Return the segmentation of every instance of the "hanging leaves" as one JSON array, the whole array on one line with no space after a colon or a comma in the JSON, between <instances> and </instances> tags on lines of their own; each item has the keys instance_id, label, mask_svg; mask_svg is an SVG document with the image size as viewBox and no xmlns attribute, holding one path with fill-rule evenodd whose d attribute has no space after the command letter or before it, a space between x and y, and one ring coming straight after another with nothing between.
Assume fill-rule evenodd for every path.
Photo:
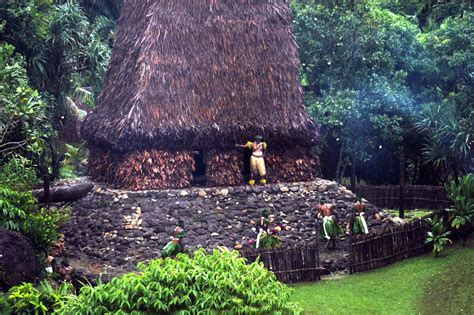
<instances>
[{"instance_id":1,"label":"hanging leaves","mask_svg":"<svg viewBox=\"0 0 474 315\"><path fill-rule=\"evenodd\" d=\"M192 151L175 151L157 150L135 151L123 154L116 154L97 148L91 148L89 162L89 173L93 179L105 181L117 187L133 190L179 188L186 187L190 185L195 167L195 163Z\"/></svg>"}]
</instances>

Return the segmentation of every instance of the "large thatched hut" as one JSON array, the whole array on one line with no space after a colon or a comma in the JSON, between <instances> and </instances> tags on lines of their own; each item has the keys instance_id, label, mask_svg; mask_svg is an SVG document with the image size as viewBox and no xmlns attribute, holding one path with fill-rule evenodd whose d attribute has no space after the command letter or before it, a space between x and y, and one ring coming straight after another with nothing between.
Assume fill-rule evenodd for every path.
<instances>
[{"instance_id":1,"label":"large thatched hut","mask_svg":"<svg viewBox=\"0 0 474 315\"><path fill-rule=\"evenodd\" d=\"M204 174L208 185L235 185L241 183L248 169L244 150L235 148L235 143L244 143L258 134L262 135L269 146L267 153L268 180L273 181L305 181L314 177L317 160L311 149L317 138L317 126L308 115L303 104L296 44L293 37L287 0L125 0L109 72L95 111L87 117L82 127L82 133L87 138L91 153L89 163L90 175L118 186L134 189L181 187L189 186L194 178Z\"/></svg>"}]
</instances>

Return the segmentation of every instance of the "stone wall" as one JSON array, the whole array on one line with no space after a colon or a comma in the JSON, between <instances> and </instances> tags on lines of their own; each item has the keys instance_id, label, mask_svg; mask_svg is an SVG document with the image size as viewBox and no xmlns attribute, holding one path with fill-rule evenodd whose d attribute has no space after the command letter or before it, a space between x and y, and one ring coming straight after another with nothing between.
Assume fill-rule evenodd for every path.
<instances>
[{"instance_id":1,"label":"stone wall","mask_svg":"<svg viewBox=\"0 0 474 315\"><path fill-rule=\"evenodd\" d=\"M319 237L317 230L318 222L315 215L315 209L320 200L333 203L337 206L336 214L345 227L349 219L351 206L355 199L354 194L345 188L330 181L320 179L313 182L269 185L252 187L246 186L223 188L194 188L175 190L145 191L127 191L110 189L97 184L89 195L73 204L73 219L64 229L68 257L76 257L80 255L91 258L109 266L119 266L127 270L133 269L137 262L159 257L160 251L169 239L179 219L184 221L186 233L183 243L191 252L200 247L210 249L220 246L232 247L248 246L248 239L254 239L256 235L252 228L260 217L261 209L267 207L272 209L277 221L289 226L289 231L282 232L283 245L296 245L313 242ZM367 208L369 227L384 226L383 222L375 219L376 208L369 204ZM348 255L338 253L342 257ZM342 250L345 244L341 243Z\"/></svg>"}]
</instances>

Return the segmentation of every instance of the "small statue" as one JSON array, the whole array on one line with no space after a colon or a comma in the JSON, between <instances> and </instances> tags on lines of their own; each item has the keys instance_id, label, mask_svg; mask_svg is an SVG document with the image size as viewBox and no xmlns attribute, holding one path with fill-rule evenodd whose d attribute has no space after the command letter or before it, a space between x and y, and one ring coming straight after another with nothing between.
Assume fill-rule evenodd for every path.
<instances>
[{"instance_id":1,"label":"small statue","mask_svg":"<svg viewBox=\"0 0 474 315\"><path fill-rule=\"evenodd\" d=\"M332 249L336 248L336 238L340 235L344 234L342 227L337 223L332 211L333 205L322 202L318 207L317 216L323 220L322 227L320 231L321 237L327 240L326 248L330 249L329 245L332 244Z\"/></svg>"},{"instance_id":2,"label":"small statue","mask_svg":"<svg viewBox=\"0 0 474 315\"><path fill-rule=\"evenodd\" d=\"M365 214L365 204L361 202L361 198L358 198L358 201L352 205L353 213L353 218L351 222L351 230L352 234L367 234L369 233L367 224L364 216Z\"/></svg>"},{"instance_id":3,"label":"small statue","mask_svg":"<svg viewBox=\"0 0 474 315\"><path fill-rule=\"evenodd\" d=\"M263 185L267 183L266 177L265 156L265 152L267 148L267 143L263 141L263 137L256 135L254 142L249 141L244 145L235 145L238 147L246 148L252 150L252 154L250 160L251 174L251 178L249 182L250 186L255 184L255 178L260 175L260 183Z\"/></svg>"},{"instance_id":4,"label":"small statue","mask_svg":"<svg viewBox=\"0 0 474 315\"><path fill-rule=\"evenodd\" d=\"M174 230L172 240L165 246L161 252L161 257L163 258L170 257L174 257L179 253L184 252L183 247L181 244L182 237L183 239L185 235L184 227L184 223L180 220Z\"/></svg>"},{"instance_id":5,"label":"small statue","mask_svg":"<svg viewBox=\"0 0 474 315\"><path fill-rule=\"evenodd\" d=\"M276 224L274 215L270 214L270 210L267 209L262 210L262 215L260 219L257 223L256 229L253 228L254 232L258 230L257 239L248 241L250 244L255 245L255 248L262 248L266 249L279 247L281 244L281 239L279 235L281 231L286 230L285 226L281 224Z\"/></svg>"}]
</instances>

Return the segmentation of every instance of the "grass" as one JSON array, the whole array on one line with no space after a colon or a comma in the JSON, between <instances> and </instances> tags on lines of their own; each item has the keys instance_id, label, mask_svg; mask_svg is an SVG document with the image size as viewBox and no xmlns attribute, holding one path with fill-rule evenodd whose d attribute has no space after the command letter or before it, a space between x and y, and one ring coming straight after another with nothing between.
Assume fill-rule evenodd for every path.
<instances>
[{"instance_id":1,"label":"grass","mask_svg":"<svg viewBox=\"0 0 474 315\"><path fill-rule=\"evenodd\" d=\"M439 258L433 258L430 254L405 260L388 267L368 272L312 283L295 285L292 299L303 307L305 314L470 314L474 314L474 304L471 300L474 296L474 238L471 237L465 249L457 243L440 254Z\"/></svg>"},{"instance_id":2,"label":"grass","mask_svg":"<svg viewBox=\"0 0 474 315\"><path fill-rule=\"evenodd\" d=\"M431 214L434 211L427 209L417 209L415 210L406 210L404 211L405 217L405 219L410 221L411 220L425 217ZM399 216L399 210L387 209L383 209L383 212L385 212L397 217Z\"/></svg>"}]
</instances>

